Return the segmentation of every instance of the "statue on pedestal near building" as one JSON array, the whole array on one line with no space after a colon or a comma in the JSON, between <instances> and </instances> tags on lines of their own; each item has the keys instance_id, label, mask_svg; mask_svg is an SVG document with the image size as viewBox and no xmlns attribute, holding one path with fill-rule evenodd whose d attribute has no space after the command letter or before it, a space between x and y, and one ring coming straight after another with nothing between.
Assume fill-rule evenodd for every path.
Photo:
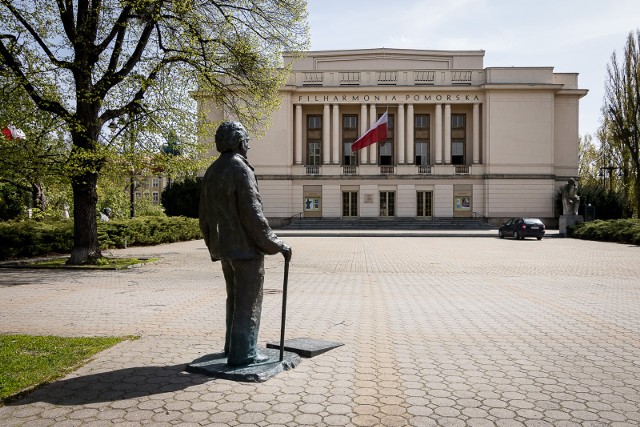
<instances>
[{"instance_id":1,"label":"statue on pedestal near building","mask_svg":"<svg viewBox=\"0 0 640 427\"><path fill-rule=\"evenodd\" d=\"M578 215L578 210L580 202L580 198L577 194L577 186L576 181L572 178L570 178L567 184L564 185L561 190L563 210L563 215Z\"/></svg>"}]
</instances>

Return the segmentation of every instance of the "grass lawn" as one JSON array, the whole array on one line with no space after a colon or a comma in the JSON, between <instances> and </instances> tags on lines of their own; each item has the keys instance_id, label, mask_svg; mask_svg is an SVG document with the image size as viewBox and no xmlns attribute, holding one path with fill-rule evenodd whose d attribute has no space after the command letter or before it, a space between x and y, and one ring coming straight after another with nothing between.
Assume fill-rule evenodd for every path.
<instances>
[{"instance_id":1,"label":"grass lawn","mask_svg":"<svg viewBox=\"0 0 640 427\"><path fill-rule=\"evenodd\" d=\"M155 262L159 260L159 258L145 258L141 259L137 258L105 258L107 257L99 259L97 264L85 264L78 266L70 266L66 265L67 258L58 258L47 260L29 262L21 265L27 267L46 268L71 268L94 269L123 269L132 266Z\"/></svg>"},{"instance_id":2,"label":"grass lawn","mask_svg":"<svg viewBox=\"0 0 640 427\"><path fill-rule=\"evenodd\" d=\"M20 392L26 391L61 377L84 364L91 356L128 338L118 337L75 337L71 338L50 336L8 335L0 335L0 404L4 403Z\"/></svg>"}]
</instances>

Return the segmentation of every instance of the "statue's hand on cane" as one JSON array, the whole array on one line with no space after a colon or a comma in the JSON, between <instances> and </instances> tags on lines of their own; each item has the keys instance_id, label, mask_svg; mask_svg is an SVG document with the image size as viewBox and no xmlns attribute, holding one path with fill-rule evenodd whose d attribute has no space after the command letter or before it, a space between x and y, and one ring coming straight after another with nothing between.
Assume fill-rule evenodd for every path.
<instances>
[{"instance_id":1,"label":"statue's hand on cane","mask_svg":"<svg viewBox=\"0 0 640 427\"><path fill-rule=\"evenodd\" d=\"M292 252L291 247L284 243L280 251L284 257L285 261L290 261L292 254Z\"/></svg>"}]
</instances>

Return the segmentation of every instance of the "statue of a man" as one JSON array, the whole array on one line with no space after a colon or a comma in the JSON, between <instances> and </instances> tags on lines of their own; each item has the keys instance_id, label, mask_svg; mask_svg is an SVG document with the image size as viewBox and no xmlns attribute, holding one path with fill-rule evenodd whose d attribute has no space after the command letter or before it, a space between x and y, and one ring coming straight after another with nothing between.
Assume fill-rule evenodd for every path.
<instances>
[{"instance_id":1,"label":"statue of a man","mask_svg":"<svg viewBox=\"0 0 640 427\"><path fill-rule=\"evenodd\" d=\"M204 177L199 210L200 227L213 262L221 260L227 290L226 313L226 333L224 350L229 365L246 365L263 362L269 358L257 352L257 343L263 294L264 266L264 254L282 253L287 261L291 256L291 248L280 240L271 229L263 213L261 200L253 168L246 159L249 139L247 131L240 122L224 122L218 128L215 137L216 148L221 154L208 169Z\"/></svg>"},{"instance_id":2,"label":"statue of a man","mask_svg":"<svg viewBox=\"0 0 640 427\"><path fill-rule=\"evenodd\" d=\"M568 183L563 186L561 191L563 208L563 215L578 215L578 210L580 202L580 198L577 194L577 184L573 178L569 178Z\"/></svg>"}]
</instances>

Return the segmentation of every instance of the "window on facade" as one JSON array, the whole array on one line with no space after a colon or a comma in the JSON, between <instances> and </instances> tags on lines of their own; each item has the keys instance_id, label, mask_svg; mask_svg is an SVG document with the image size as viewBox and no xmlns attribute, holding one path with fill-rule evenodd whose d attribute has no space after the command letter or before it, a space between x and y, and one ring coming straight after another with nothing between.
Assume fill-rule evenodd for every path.
<instances>
[{"instance_id":1,"label":"window on facade","mask_svg":"<svg viewBox=\"0 0 640 427\"><path fill-rule=\"evenodd\" d=\"M395 216L395 191L380 191L380 217L391 217Z\"/></svg>"},{"instance_id":2,"label":"window on facade","mask_svg":"<svg viewBox=\"0 0 640 427\"><path fill-rule=\"evenodd\" d=\"M153 192L152 195L154 205L159 203L159 193L157 192Z\"/></svg>"},{"instance_id":3,"label":"window on facade","mask_svg":"<svg viewBox=\"0 0 640 427\"><path fill-rule=\"evenodd\" d=\"M451 114L451 162L455 165L464 165L465 163L466 128L466 114Z\"/></svg>"},{"instance_id":4,"label":"window on facade","mask_svg":"<svg viewBox=\"0 0 640 427\"><path fill-rule=\"evenodd\" d=\"M307 118L307 165L312 166L316 166L321 164L322 130L322 115L308 115Z\"/></svg>"},{"instance_id":5,"label":"window on facade","mask_svg":"<svg viewBox=\"0 0 640 427\"><path fill-rule=\"evenodd\" d=\"M393 165L394 139L394 115L389 113L388 117L387 134L387 138L385 141L379 142L379 165ZM383 114L378 114L378 120L382 115Z\"/></svg>"},{"instance_id":6,"label":"window on facade","mask_svg":"<svg viewBox=\"0 0 640 427\"><path fill-rule=\"evenodd\" d=\"M159 186L159 179L157 178L153 178L152 181L152 185L154 188L158 188Z\"/></svg>"},{"instance_id":7,"label":"window on facade","mask_svg":"<svg viewBox=\"0 0 640 427\"><path fill-rule=\"evenodd\" d=\"M417 191L416 196L416 201L417 208L416 217L433 217L432 206L432 191Z\"/></svg>"},{"instance_id":8,"label":"window on facade","mask_svg":"<svg viewBox=\"0 0 640 427\"><path fill-rule=\"evenodd\" d=\"M430 133L430 116L427 114L416 114L414 117L415 122L414 127L415 155L415 165L429 165L430 163L429 153Z\"/></svg>"},{"instance_id":9,"label":"window on facade","mask_svg":"<svg viewBox=\"0 0 640 427\"><path fill-rule=\"evenodd\" d=\"M342 191L342 213L343 217L358 217L358 191Z\"/></svg>"},{"instance_id":10,"label":"window on facade","mask_svg":"<svg viewBox=\"0 0 640 427\"><path fill-rule=\"evenodd\" d=\"M343 118L342 139L343 143L343 165L347 166L351 165L353 166L357 165L357 155L351 151L351 145L358 139L358 116L354 115L344 115Z\"/></svg>"}]
</instances>

